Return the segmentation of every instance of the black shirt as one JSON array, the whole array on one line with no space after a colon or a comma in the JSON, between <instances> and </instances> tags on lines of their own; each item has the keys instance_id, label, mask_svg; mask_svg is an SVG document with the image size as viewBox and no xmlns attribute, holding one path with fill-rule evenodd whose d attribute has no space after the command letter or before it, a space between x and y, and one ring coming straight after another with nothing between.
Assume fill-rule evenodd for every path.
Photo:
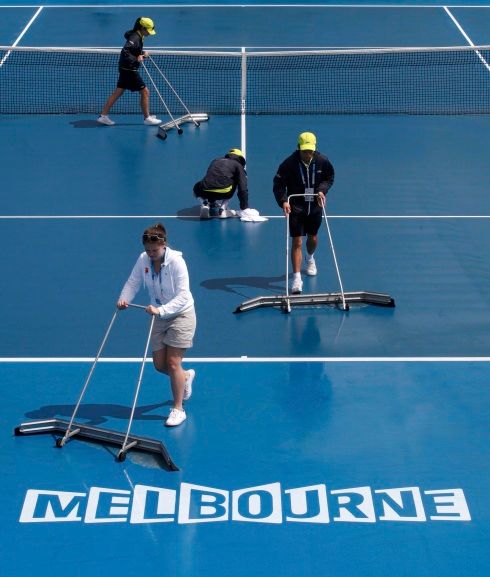
<instances>
[{"instance_id":1,"label":"black shirt","mask_svg":"<svg viewBox=\"0 0 490 577\"><path fill-rule=\"evenodd\" d=\"M137 71L140 66L140 61L138 61L138 57L143 53L143 37L136 31L130 30L125 33L126 42L121 51L119 61L119 68L125 70L130 70Z\"/></svg>"},{"instance_id":2,"label":"black shirt","mask_svg":"<svg viewBox=\"0 0 490 577\"><path fill-rule=\"evenodd\" d=\"M306 186L312 187L314 182L315 193L322 192L326 195L333 184L334 180L334 168L326 156L316 150L308 167L301 161L300 152L297 150L283 161L279 167L273 181L273 191L278 205L282 208L284 202L287 202L289 195L296 194L304 194ZM291 199L290 204L301 206L305 204L304 198L296 197Z\"/></svg>"}]
</instances>

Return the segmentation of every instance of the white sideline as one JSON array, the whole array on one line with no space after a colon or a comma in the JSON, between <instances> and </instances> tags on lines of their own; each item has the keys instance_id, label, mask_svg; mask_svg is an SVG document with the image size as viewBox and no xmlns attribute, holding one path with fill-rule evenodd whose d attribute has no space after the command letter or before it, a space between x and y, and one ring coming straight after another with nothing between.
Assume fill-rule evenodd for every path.
<instances>
[{"instance_id":1,"label":"white sideline","mask_svg":"<svg viewBox=\"0 0 490 577\"><path fill-rule=\"evenodd\" d=\"M15 47L20 41L34 21L38 16L43 9L44 7L39 5L38 9L34 15L22 31L21 33L12 45L12 47ZM6 60L7 60L11 53L11 51L8 51L5 55L0 62L0 68L1 68Z\"/></svg>"},{"instance_id":2,"label":"white sideline","mask_svg":"<svg viewBox=\"0 0 490 577\"><path fill-rule=\"evenodd\" d=\"M474 47L475 45L471 39L467 34L463 28L455 17L451 12L447 6L443 6L445 11L451 19L470 46ZM482 55L480 51L476 50L474 51L478 57L487 70L490 71L490 66L486 60Z\"/></svg>"}]
</instances>

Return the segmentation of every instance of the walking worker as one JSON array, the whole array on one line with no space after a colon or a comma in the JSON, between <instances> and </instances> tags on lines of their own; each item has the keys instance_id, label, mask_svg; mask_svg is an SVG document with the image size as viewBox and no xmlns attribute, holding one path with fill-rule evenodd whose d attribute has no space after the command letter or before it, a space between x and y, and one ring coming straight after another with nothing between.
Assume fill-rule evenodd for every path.
<instances>
[{"instance_id":1,"label":"walking worker","mask_svg":"<svg viewBox=\"0 0 490 577\"><path fill-rule=\"evenodd\" d=\"M306 236L306 263L305 271L307 275L314 276L318 273L314 257L318 241L317 234L322 222L323 210L321 206L325 206L327 193L334 181L334 169L328 158L316 150L317 139L314 133L308 132L302 132L298 138L297 149L281 163L273 180L273 191L278 204L289 218L289 232L292 239L291 255L293 274L291 293L298 294L302 292L303 286L301 275L302 253L302 237ZM295 194L303 194L307 196L289 198Z\"/></svg>"},{"instance_id":2,"label":"walking worker","mask_svg":"<svg viewBox=\"0 0 490 577\"><path fill-rule=\"evenodd\" d=\"M143 50L143 43L146 36L156 34L153 21L147 17L139 17L135 22L132 30L127 31L124 35L126 41L121 51L119 61L119 76L116 89L109 97L100 115L96 120L100 123L109 126L116 124L108 115L110 110L117 100L121 97L125 90L140 93L140 104L144 119L144 124L149 125L160 125L162 121L149 113L149 91L139 73L139 68L142 61L148 56L147 52Z\"/></svg>"},{"instance_id":3,"label":"walking worker","mask_svg":"<svg viewBox=\"0 0 490 577\"><path fill-rule=\"evenodd\" d=\"M187 418L182 402L190 399L192 392L192 385L195 375L194 369L184 370L181 364L186 351L192 346L196 325L194 302L189 286L189 275L182 253L170 248L167 244L167 234L163 225L159 223L146 229L141 237L145 250L140 255L130 275L123 288L117 303L119 309L126 309L143 285L149 292L150 303L146 308L146 313L156 316L151 336L151 343L153 354L153 363L156 370L169 376L173 397L173 406L165 423L169 427L179 425Z\"/></svg>"},{"instance_id":4,"label":"walking worker","mask_svg":"<svg viewBox=\"0 0 490 577\"><path fill-rule=\"evenodd\" d=\"M205 177L194 185L194 195L201 200L200 218L206 219L213 215L222 218L227 218L229 214L227 207L236 190L240 205L240 210L245 210L249 208L248 201L248 178L245 170L246 160L241 150L232 147L224 157L213 159L208 168Z\"/></svg>"}]
</instances>

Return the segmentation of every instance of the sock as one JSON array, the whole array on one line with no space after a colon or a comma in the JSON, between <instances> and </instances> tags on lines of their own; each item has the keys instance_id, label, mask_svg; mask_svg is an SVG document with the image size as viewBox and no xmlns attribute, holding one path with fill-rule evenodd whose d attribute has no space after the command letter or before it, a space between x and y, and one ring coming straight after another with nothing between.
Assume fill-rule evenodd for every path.
<instances>
[{"instance_id":1,"label":"sock","mask_svg":"<svg viewBox=\"0 0 490 577\"><path fill-rule=\"evenodd\" d=\"M293 280L299 279L300 281L301 279L301 273L299 272L295 273L293 273Z\"/></svg>"},{"instance_id":2,"label":"sock","mask_svg":"<svg viewBox=\"0 0 490 577\"><path fill-rule=\"evenodd\" d=\"M314 259L314 253L311 254L307 253L306 257L306 261L308 261L308 262Z\"/></svg>"}]
</instances>

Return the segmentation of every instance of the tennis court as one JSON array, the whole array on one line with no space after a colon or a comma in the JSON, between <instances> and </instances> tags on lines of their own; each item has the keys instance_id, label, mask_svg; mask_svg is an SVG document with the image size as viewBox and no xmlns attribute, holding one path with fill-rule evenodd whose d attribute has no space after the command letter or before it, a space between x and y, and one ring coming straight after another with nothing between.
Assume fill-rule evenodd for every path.
<instances>
[{"instance_id":1,"label":"tennis court","mask_svg":"<svg viewBox=\"0 0 490 577\"><path fill-rule=\"evenodd\" d=\"M3 398L0 416L3 444L1 557L4 575L112 572L121 576L165 571L181 576L304 575L361 576L487 576L489 568L489 422L490 230L488 136L490 128L489 51L473 49L490 45L490 6L474 1L471 6L405 3L368 5L181 4L138 7L111 3L69 6L53 2L45 5L0 6L0 46L20 49L0 52L3 205L0 214L3 277L0 370ZM179 471L168 471L154 456L132 450L121 463L113 446L74 439L57 449L55 435L14 436L15 427L30 420L69 419L126 279L140 251L142 229L160 220L167 228L170 246L184 252L199 320L195 341L184 362L198 372L185 424L172 430L162 425L172 403L168 380L147 363L133 423L134 434L163 441ZM336 180L328 196L327 213L345 290L389 293L397 307L352 306L348 312L327 306L293 308L290 315L271 307L233 314L241 302L259 296L285 293L285 221L271 191L278 164L294 150L299 132L315 131L319 148L335 166ZM193 112L209 113L209 121L157 139L158 127L143 126L136 95L128 95L113 115L115 127L100 126L95 120L116 80L117 57L125 32L141 14L153 18L158 33L145 41L146 50L195 53L161 57ZM88 426L125 431L148 332L148 317L138 308L119 313L77 418ZM213 159L236 147L246 148L250 203L268 222L246 223L236 219L201 221L192 189ZM346 93L350 107L369 100L366 71L393 68L362 53L340 65L333 55L336 82L316 93L318 57L260 56L273 51L344 51L402 48L397 90L383 90L390 111L332 110ZM305 279L305 293L328 293L339 289L328 236L322 229L317 254L318 276ZM447 70L454 51L429 52L442 47L468 47L455 69L473 87L454 98ZM22 51L28 47L74 48L78 68L53 63L51 53ZM240 114L240 88L244 49L249 69L246 114ZM281 84L283 57L298 70L299 82L292 87ZM169 118L153 90L150 111L166 122ZM425 86L437 85L438 97L427 95L438 111L425 109ZM304 93L312 110L300 114ZM86 48L114 50L102 57ZM472 113L456 110L469 99ZM59 79L64 89L49 92ZM431 83L441 69L441 83ZM39 72L44 82L32 84Z\"/></svg>"}]
</instances>

